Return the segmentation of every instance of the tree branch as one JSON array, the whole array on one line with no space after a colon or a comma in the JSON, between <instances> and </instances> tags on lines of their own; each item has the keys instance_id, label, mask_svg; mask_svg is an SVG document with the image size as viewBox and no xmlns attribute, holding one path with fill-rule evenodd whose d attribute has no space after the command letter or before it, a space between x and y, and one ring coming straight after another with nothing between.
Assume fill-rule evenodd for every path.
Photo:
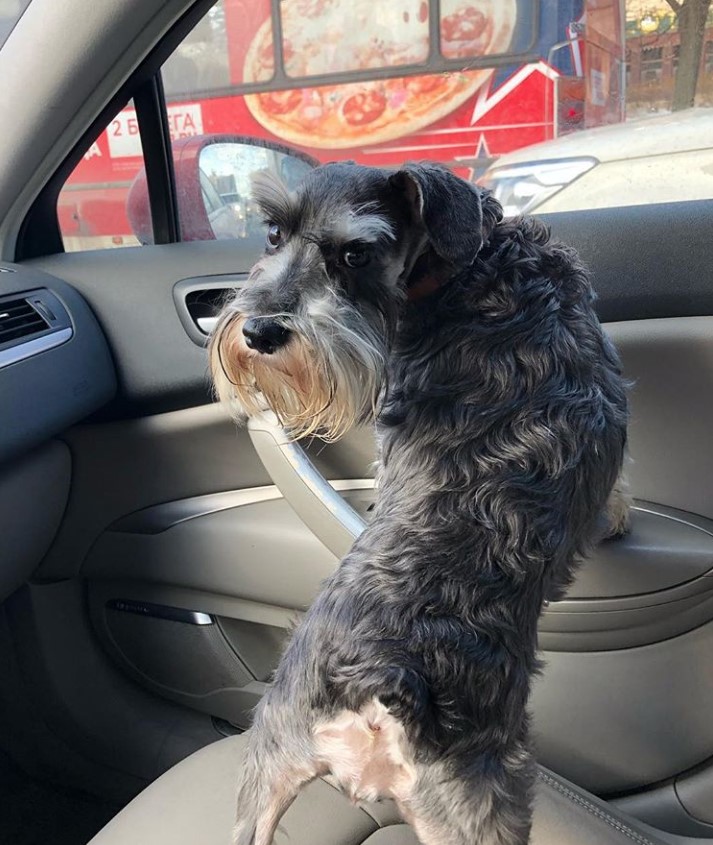
<instances>
[{"instance_id":1,"label":"tree branch","mask_svg":"<svg viewBox=\"0 0 713 845\"><path fill-rule=\"evenodd\" d=\"M665 0L668 4L677 15L681 11L682 3L677 0Z\"/></svg>"}]
</instances>

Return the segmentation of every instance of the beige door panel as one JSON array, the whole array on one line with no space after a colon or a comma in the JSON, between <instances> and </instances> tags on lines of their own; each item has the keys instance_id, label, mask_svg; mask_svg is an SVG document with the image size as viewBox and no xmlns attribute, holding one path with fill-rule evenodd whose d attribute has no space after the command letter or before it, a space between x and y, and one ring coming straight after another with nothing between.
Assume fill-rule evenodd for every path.
<instances>
[{"instance_id":1,"label":"beige door panel","mask_svg":"<svg viewBox=\"0 0 713 845\"><path fill-rule=\"evenodd\" d=\"M262 486L272 483L255 452L245 429L237 429L220 405L205 405L189 409L125 421L77 426L69 430L63 438L72 452L73 468L72 486L63 522L55 541L35 576L43 580L71 577L79 572L92 545L107 528L127 515L150 506L213 493ZM373 474L374 442L371 430L351 432L341 443L326 445L319 443L311 450L317 467L329 478L361 478Z\"/></svg>"},{"instance_id":2,"label":"beige door panel","mask_svg":"<svg viewBox=\"0 0 713 845\"><path fill-rule=\"evenodd\" d=\"M74 429L67 442L80 459L67 520L47 565L57 566L65 550L88 579L94 624L107 648L127 672L156 692L244 726L275 662L288 626L308 604L338 559L307 525L320 519L319 494L305 507L286 468L274 487L244 430L237 433L220 408L201 408L138 421ZM703 715L713 706L707 661L713 642L713 506L710 491L713 474L713 447L709 434L713 418L713 317L614 323L606 327L620 349L628 377L632 379L631 482L639 503L631 537L602 547L586 566L569 599L549 608L541 626L541 642L548 665L534 700L541 758L584 785L599 790L624 790L674 775L713 753L713 736ZM373 493L369 488L374 444L366 431L333 446L312 445L308 453L318 471L343 482L329 494L348 501L362 518ZM167 617L161 607L205 614L211 625L191 625ZM113 474L119 478L116 490L108 483ZM296 502L293 510L279 490ZM674 690L668 680L676 667ZM293 453L288 465L300 467ZM691 656L684 671L682 654ZM566 752L578 748L576 761Z\"/></svg>"},{"instance_id":3,"label":"beige door panel","mask_svg":"<svg viewBox=\"0 0 713 845\"><path fill-rule=\"evenodd\" d=\"M631 396L630 450L634 461L629 471L633 491L636 497L664 504L713 519L713 317L691 317L619 322L606 327L621 353L627 377L632 380Z\"/></svg>"}]
</instances>

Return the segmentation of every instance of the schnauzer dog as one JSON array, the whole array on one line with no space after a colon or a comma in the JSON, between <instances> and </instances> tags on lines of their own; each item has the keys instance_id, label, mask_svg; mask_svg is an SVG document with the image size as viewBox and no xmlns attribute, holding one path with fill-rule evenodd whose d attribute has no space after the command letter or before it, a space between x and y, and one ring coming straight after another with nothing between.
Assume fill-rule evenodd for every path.
<instances>
[{"instance_id":1,"label":"schnauzer dog","mask_svg":"<svg viewBox=\"0 0 713 845\"><path fill-rule=\"evenodd\" d=\"M253 189L268 224L266 251L221 317L210 346L217 392L244 416L268 405L293 434L336 439L354 424L376 417L379 437L378 497L368 525L325 586L290 640L269 691L256 711L238 791L237 845L269 845L280 818L305 783L327 773L354 801L393 798L423 845L523 845L529 838L534 767L529 738L528 699L537 660L537 621L545 602L560 597L573 577L575 562L601 534L609 499L610 534L624 530L627 512L624 492L617 486L626 440L627 406L619 359L595 316L590 278L573 250L551 239L546 226L532 218L505 220L495 198L437 165L419 164L392 172L338 162L314 169L295 192L260 174Z\"/></svg>"}]
</instances>

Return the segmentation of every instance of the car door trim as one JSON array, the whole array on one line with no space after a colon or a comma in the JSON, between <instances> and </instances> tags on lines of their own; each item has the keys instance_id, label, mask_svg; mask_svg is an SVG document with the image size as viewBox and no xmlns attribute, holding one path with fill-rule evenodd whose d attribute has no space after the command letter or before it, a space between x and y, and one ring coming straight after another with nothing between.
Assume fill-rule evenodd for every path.
<instances>
[{"instance_id":1,"label":"car door trim","mask_svg":"<svg viewBox=\"0 0 713 845\"><path fill-rule=\"evenodd\" d=\"M141 616L199 626L208 626L214 624L214 618L207 613L154 603L121 598L108 600L106 604L107 609L119 612L129 613Z\"/></svg>"},{"instance_id":2,"label":"car door trim","mask_svg":"<svg viewBox=\"0 0 713 845\"><path fill-rule=\"evenodd\" d=\"M283 498L282 494L275 485L261 486L198 496L164 503L136 511L114 522L108 530L114 532L140 534L159 534L180 523L212 513L230 509ZM328 482L335 491L340 493L358 490L373 489L375 483L373 478L359 478L333 480Z\"/></svg>"}]
</instances>

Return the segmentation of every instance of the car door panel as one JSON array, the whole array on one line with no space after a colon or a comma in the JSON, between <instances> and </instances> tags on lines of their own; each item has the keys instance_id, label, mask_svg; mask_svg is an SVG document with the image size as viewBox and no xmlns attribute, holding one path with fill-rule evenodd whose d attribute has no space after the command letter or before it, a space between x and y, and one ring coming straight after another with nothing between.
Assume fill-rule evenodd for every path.
<instances>
[{"instance_id":1,"label":"car door panel","mask_svg":"<svg viewBox=\"0 0 713 845\"><path fill-rule=\"evenodd\" d=\"M56 441L50 441L29 454L5 464L0 471L0 535L2 539L2 564L0 568L0 597L9 596L29 578L50 546L60 525L69 495L71 479L71 455L66 445Z\"/></svg>"},{"instance_id":2,"label":"car door panel","mask_svg":"<svg viewBox=\"0 0 713 845\"><path fill-rule=\"evenodd\" d=\"M708 649L713 645L713 580L711 574L713 534L701 532L705 541L699 549L700 575L685 584L694 590L687 602L670 589L642 595L637 605L610 592L610 598L598 598L597 581L590 577L590 596L570 600L544 614L541 641L546 668L533 702L541 760L597 791L618 791L670 777L704 759L711 751L706 707L713 704L713 692L706 669ZM228 669L234 659L243 660L244 644L239 628L225 644L229 660L227 666L215 658L213 641L182 646L175 633L188 628L160 618L117 626L116 599L195 609L213 615L220 622L247 622L268 630L283 629L311 602L321 579L331 572L336 562L279 498L271 501L235 507L185 520L155 535L111 530L102 535L87 560L84 573L90 580L90 604L97 630L119 662L134 673L140 671L151 688L242 726L249 722L249 710L263 690L253 682L264 678L276 662L283 640L276 638L239 686L240 671ZM216 666L212 686L198 703L184 683L194 677L184 664L187 659ZM171 653L180 653L184 673L176 676L170 688L150 673L150 666L164 665ZM676 537L667 561L664 547L661 564L680 579L691 573L675 572L683 543ZM583 566L586 576L595 566L608 589L607 571L616 560L601 560L602 550ZM140 635L139 628L173 629L173 638L158 640ZM221 674L231 679L230 690L220 683ZM618 551L619 564L627 563L626 552ZM683 523L665 516L675 530ZM280 525L280 533L270 534L270 525ZM650 708L648 701L653 694L659 706ZM576 738L578 755L569 753ZM653 622L642 618L654 612Z\"/></svg>"},{"instance_id":3,"label":"car door panel","mask_svg":"<svg viewBox=\"0 0 713 845\"><path fill-rule=\"evenodd\" d=\"M313 600L323 579L333 571L337 560L306 528L273 486L264 486L168 503L135 513L109 527L94 543L81 571L86 578L142 581L236 599L242 604L235 617L255 618L247 612L250 605L303 612ZM713 595L713 522L658 505L638 502L632 516L632 530L626 538L602 543L587 559L566 599L549 606L540 625L542 648L554 651L609 650L657 642L693 628L710 618ZM350 479L337 484L340 494L364 514L375 494L367 479ZM173 522L165 518L166 512L180 514Z\"/></svg>"},{"instance_id":4,"label":"car door panel","mask_svg":"<svg viewBox=\"0 0 713 845\"><path fill-rule=\"evenodd\" d=\"M709 518L713 517L713 442L710 436L713 415L713 317L688 317L620 322L608 326L610 333L621 352L626 374L631 381L630 399L632 411L629 432L632 461L628 470L635 495L646 500L662 503Z\"/></svg>"},{"instance_id":5,"label":"car door panel","mask_svg":"<svg viewBox=\"0 0 713 845\"><path fill-rule=\"evenodd\" d=\"M698 706L712 701L698 679L707 677L704 659L711 627L698 628L713 617L709 576L713 555L708 556L709 522L689 516L688 521L702 533L694 571L686 567L685 541L677 534L687 517L681 511L668 514L674 536L655 554L652 531L643 530L643 552L635 558L620 552L620 564L636 569L658 562L664 581L642 579L641 594L657 589L655 601L644 595L639 607L617 606L611 591L618 578L606 577L615 560L601 565L599 583L587 573L587 591L545 615L541 631L547 669L533 701L542 760L598 792L626 789L674 775L708 755L708 738ZM195 667L216 659L212 642L185 647L181 637L155 637L126 633L147 622L112 624L110 603L120 598L186 608L210 614L221 624L249 623L261 627L266 637L283 630L307 605L336 562L272 489L269 499L225 508L210 494L185 498L173 523L176 499L149 508L162 529L154 533L144 509L120 519L120 504L82 563L82 575L88 579L94 628L120 665L152 690L243 726L263 688L260 681L275 664L282 640L273 636L264 656L247 671L239 629L226 644L225 654L235 665L220 663L199 700L179 680L194 678ZM137 466L150 477L164 478L175 491L170 464L184 453L166 449L165 422L182 420L186 439L196 436L195 417L204 415L208 429L194 455L194 470L224 469L224 454L253 456L244 431L237 436L219 407L205 407L138 421L83 427L70 432L77 452L88 457L93 471L114 448L113 462L129 471L122 486L135 490ZM629 364L629 344L644 363L656 360L659 335L641 323L635 330L627 323L608 325L638 386L633 395L632 454L640 466L636 422L662 384ZM368 466L372 448L368 437L355 432L349 442L329 446L315 456L326 474L346 482ZM681 364L705 378L699 358L699 332L690 333L687 319L665 321L670 331L680 325ZM258 499L270 485L256 464L251 478L236 461L231 481L236 491ZM698 655L696 666L675 684L675 696L668 691L670 673L659 671L687 649ZM150 667L168 662L180 652L184 660L172 687L150 675ZM654 744L665 725L685 723L689 728L670 734L676 753L667 744L658 755L638 753ZM651 674L637 672L642 645L657 644ZM661 430L659 443L645 442L646 448L660 454L671 437L677 443L677 430L671 426ZM664 704L646 720L639 717L654 689ZM643 617L662 596L671 587L670 601L645 626ZM146 431L156 442L132 455L136 430ZM695 628L705 639L695 651L685 632ZM135 431L127 450L115 449L126 429ZM665 487L646 488L649 500L665 496ZM94 453L87 450L84 438L100 437ZM155 620L155 628L179 629L178 624ZM337 466L326 461L325 454L344 456ZM159 464L154 447L163 443L163 463ZM142 461L143 452L154 457L150 469ZM694 592L685 597L675 590L689 589L695 580ZM688 417L678 415L684 438ZM565 753L577 741L577 759ZM77 514L87 513L86 503L77 503ZM361 511L369 500L362 489ZM231 689L220 679L233 677ZM642 337L651 339L648 355Z\"/></svg>"},{"instance_id":6,"label":"car door panel","mask_svg":"<svg viewBox=\"0 0 713 845\"><path fill-rule=\"evenodd\" d=\"M713 704L713 678L708 668L713 640L713 625L710 621L685 634L650 645L606 651L576 652L544 652L545 669L542 678L536 682L532 701L538 758L557 771L567 772L567 777L599 794L627 792L668 779L704 762L713 755L710 709Z\"/></svg>"},{"instance_id":7,"label":"car door panel","mask_svg":"<svg viewBox=\"0 0 713 845\"><path fill-rule=\"evenodd\" d=\"M129 514L158 504L226 491L264 486L272 483L250 445L246 430L237 428L219 405L204 405L157 415L76 426L63 435L74 457L72 490L63 522L54 544L38 569L37 576L45 580L71 577L78 574L89 550L102 531ZM373 433L365 430L350 433L341 444L314 444L314 458L321 471L329 478L359 478L369 474L374 457Z\"/></svg>"},{"instance_id":8,"label":"car door panel","mask_svg":"<svg viewBox=\"0 0 713 845\"><path fill-rule=\"evenodd\" d=\"M708 520L684 513L707 510L705 453L699 452L697 465L687 467L688 486L680 487L688 495L698 479L699 499L672 499L686 509L660 508L655 530L641 525L639 550L625 551L611 543L608 560L585 565L583 586L575 585L573 598L545 614L541 628L546 670L534 698L535 719L540 735L538 748L543 761L596 791L620 791L671 776L703 760L711 751L701 703L713 704L707 684L707 650L712 644L713 593L713 526ZM119 597L178 605L237 620L278 627L288 625L292 612L304 609L336 562L279 498L215 510L202 514L200 504L193 505L195 515L152 535L137 529L136 516L101 535L84 564L84 576L103 583L91 592L93 612L104 637L112 636L100 608ZM699 384L713 381L712 358L700 353L711 344L713 322L703 317L608 324L607 329L621 350L627 373L633 380L631 440L634 470L666 463L650 481L648 473L631 471L634 495L649 502L672 501L667 480L676 465L676 450L668 447L694 437L688 414L672 415L665 426L646 425L652 406L664 407L673 400L703 415L696 425L711 425L711 409ZM222 704L207 703L238 724L245 724L245 708L253 703L243 690L233 696L220 689ZM669 363L684 373L683 377L657 378L662 336L673 340L677 357L666 347ZM694 569L689 569L685 524L698 535ZM642 581L621 583L622 571L609 574L616 565L640 572ZM670 691L671 673L660 668L677 665L685 652L689 657ZM351 451L346 442L328 447L332 453ZM653 693L662 704L653 710L646 703ZM647 560L661 575L646 577ZM577 742L576 759L566 752ZM184 702L180 688L169 693ZM650 657L650 671L639 668ZM240 655L239 635L232 647ZM642 505L648 514L658 505ZM265 485L251 490L258 497ZM663 729L670 741L661 743ZM687 725L673 732L670 725Z\"/></svg>"}]
</instances>

